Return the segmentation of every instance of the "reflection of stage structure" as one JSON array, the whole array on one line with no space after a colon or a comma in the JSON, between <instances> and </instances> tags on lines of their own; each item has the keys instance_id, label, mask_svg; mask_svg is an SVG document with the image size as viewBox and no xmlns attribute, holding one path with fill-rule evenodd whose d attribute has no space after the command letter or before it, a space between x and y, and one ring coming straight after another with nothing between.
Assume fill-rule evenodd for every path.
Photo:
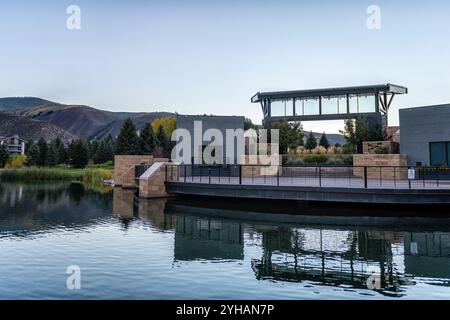
<instances>
[{"instance_id":1,"label":"reflection of stage structure","mask_svg":"<svg viewBox=\"0 0 450 320\"><path fill-rule=\"evenodd\" d=\"M253 234L262 250L261 259L252 259L252 266L257 279L296 282L308 281L325 285L367 289L367 279L374 274L379 275L381 294L401 296L400 287L404 285L413 285L414 277L428 277L434 280L436 285L449 285L448 280L441 280L450 278L450 232L422 232L371 230L364 228L329 228L278 223L274 222L264 223L253 222L245 231L247 235ZM177 200L159 199L136 199L132 191L122 189L114 190L113 213L123 221L139 220L157 230L174 232L174 257L176 261L213 260L244 260L244 226L246 222L238 218L226 218L222 215L233 216L234 211L217 210L208 207L185 205ZM248 246L249 237L245 237Z\"/></svg>"},{"instance_id":2,"label":"reflection of stage structure","mask_svg":"<svg viewBox=\"0 0 450 320\"><path fill-rule=\"evenodd\" d=\"M348 285L354 288L362 288L367 289L367 279L374 273L380 277L380 284L385 293L390 292L395 295L401 285L408 281L396 275L392 252L393 239L398 238L395 234L388 232L378 232L374 234L367 232L327 230L298 229L286 227L281 227L274 230L263 233L263 255L261 260L253 260L252 265L258 279L271 279L294 282L309 281L334 286Z\"/></svg>"},{"instance_id":3,"label":"reflection of stage structure","mask_svg":"<svg viewBox=\"0 0 450 320\"><path fill-rule=\"evenodd\" d=\"M176 215L175 245L175 250L174 252L176 260L194 260L198 259L209 260L215 260L219 259L224 260L242 260L244 256L243 233L241 223L214 219L210 218L203 218L181 215Z\"/></svg>"},{"instance_id":4,"label":"reflection of stage structure","mask_svg":"<svg viewBox=\"0 0 450 320\"><path fill-rule=\"evenodd\" d=\"M405 268L405 273L414 275L417 277L426 277L446 279L450 279L450 233L444 232L416 233L406 232L404 236ZM444 284L450 285L448 281Z\"/></svg>"}]
</instances>

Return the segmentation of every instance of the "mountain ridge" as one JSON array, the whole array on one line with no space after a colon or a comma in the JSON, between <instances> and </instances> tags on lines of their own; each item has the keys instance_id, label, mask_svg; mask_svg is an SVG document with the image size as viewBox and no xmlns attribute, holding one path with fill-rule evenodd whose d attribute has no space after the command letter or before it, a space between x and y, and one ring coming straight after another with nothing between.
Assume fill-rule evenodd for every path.
<instances>
[{"instance_id":1,"label":"mountain ridge","mask_svg":"<svg viewBox=\"0 0 450 320\"><path fill-rule=\"evenodd\" d=\"M173 117L176 113L166 112L116 112L103 110L85 105L65 104L54 102L36 97L6 97L0 99L0 111L11 113L24 117L52 124L77 137L88 139L102 139L110 134L114 137L118 135L125 119L130 117L138 130L143 129L144 125L158 118L165 117ZM21 135L27 135L26 133L16 132Z\"/></svg>"},{"instance_id":2,"label":"mountain ridge","mask_svg":"<svg viewBox=\"0 0 450 320\"><path fill-rule=\"evenodd\" d=\"M41 137L48 141L54 140L58 137L66 144L73 140L78 138L77 136L72 134L61 128L50 123L15 114L3 112L0 112L0 136L10 136L14 134L19 134L22 139L38 141Z\"/></svg>"},{"instance_id":3,"label":"mountain ridge","mask_svg":"<svg viewBox=\"0 0 450 320\"><path fill-rule=\"evenodd\" d=\"M131 118L138 130L143 129L144 125L158 118L165 117L173 117L177 114L170 112L159 111L151 112L134 112L122 111L116 112L103 110L86 105L68 104L59 103L36 97L6 97L0 99L0 113L4 113L13 114L23 118L16 118L15 121L20 129L9 127L10 131L5 131L3 123L0 121L0 133L3 129L4 135L11 135L16 133L23 137L34 136L34 133L27 132L25 123L30 124L26 119L32 119L38 121L42 126L51 131L45 136L53 136L55 132L59 131L65 138L102 139L110 134L114 137L118 136L121 128L126 118ZM326 134L331 145L336 143L343 144L345 141L343 135L341 134ZM323 133L312 132L318 141ZM31 123L35 131L36 123ZM23 119L24 125L20 124L20 119ZM53 126L47 126L44 124L50 124Z\"/></svg>"}]
</instances>

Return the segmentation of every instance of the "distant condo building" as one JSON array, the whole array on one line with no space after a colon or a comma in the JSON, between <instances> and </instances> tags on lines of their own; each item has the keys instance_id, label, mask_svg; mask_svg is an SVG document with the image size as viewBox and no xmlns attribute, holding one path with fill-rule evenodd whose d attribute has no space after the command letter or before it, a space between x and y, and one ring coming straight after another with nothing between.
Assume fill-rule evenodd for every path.
<instances>
[{"instance_id":1,"label":"distant condo building","mask_svg":"<svg viewBox=\"0 0 450 320\"><path fill-rule=\"evenodd\" d=\"M25 154L26 141L25 140L20 138L19 135L15 134L15 135L7 137L1 137L0 135L0 145L6 145L10 154L14 154L23 155Z\"/></svg>"}]
</instances>

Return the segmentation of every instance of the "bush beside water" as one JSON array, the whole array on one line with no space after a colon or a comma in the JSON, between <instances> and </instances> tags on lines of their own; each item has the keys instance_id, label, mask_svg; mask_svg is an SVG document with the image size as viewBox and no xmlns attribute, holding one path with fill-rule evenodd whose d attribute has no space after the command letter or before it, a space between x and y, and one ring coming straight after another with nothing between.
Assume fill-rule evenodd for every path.
<instances>
[{"instance_id":1,"label":"bush beside water","mask_svg":"<svg viewBox=\"0 0 450 320\"><path fill-rule=\"evenodd\" d=\"M110 180L113 178L113 174L110 170L101 168L95 169L90 169L92 168L84 170L83 178L82 179L84 183L91 184L101 184L106 180Z\"/></svg>"}]
</instances>

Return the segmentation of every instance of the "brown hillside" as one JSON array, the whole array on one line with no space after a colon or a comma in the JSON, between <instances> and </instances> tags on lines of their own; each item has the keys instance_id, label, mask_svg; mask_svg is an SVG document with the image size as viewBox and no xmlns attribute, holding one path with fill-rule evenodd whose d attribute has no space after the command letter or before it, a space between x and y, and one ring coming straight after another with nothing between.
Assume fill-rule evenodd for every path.
<instances>
[{"instance_id":1,"label":"brown hillside","mask_svg":"<svg viewBox=\"0 0 450 320\"><path fill-rule=\"evenodd\" d=\"M50 141L58 137L65 143L69 143L72 139L77 139L78 137L55 125L50 123L29 118L24 116L0 112L0 136L8 136L18 134L22 138L28 140L30 139L37 140L43 137L46 141Z\"/></svg>"}]
</instances>

